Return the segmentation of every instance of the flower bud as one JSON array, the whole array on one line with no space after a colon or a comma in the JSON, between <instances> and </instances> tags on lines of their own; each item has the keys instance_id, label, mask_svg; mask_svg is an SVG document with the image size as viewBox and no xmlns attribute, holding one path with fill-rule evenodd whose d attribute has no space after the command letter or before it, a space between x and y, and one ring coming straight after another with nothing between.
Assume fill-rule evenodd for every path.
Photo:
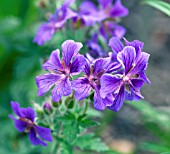
<instances>
[{"instance_id":1,"label":"flower bud","mask_svg":"<svg viewBox=\"0 0 170 154\"><path fill-rule=\"evenodd\" d=\"M46 102L43 106L43 108L46 114L49 114L53 112L53 110L51 104L48 102Z\"/></svg>"}]
</instances>

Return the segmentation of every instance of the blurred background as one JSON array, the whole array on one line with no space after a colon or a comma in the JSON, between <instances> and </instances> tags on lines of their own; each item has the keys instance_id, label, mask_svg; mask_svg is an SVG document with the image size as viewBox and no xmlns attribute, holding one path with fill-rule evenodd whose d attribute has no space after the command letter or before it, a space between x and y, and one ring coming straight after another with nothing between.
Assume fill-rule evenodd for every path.
<instances>
[{"instance_id":1,"label":"blurred background","mask_svg":"<svg viewBox=\"0 0 170 154\"><path fill-rule=\"evenodd\" d=\"M170 18L166 15L155 9L149 6L141 4L141 1L137 0L126 1L122 0L122 2L129 10L129 15L121 20L121 24L125 26L127 30L126 38L130 41L137 39L145 43L144 51L151 53L147 74L152 84L150 85L145 85L142 89L142 93L145 98L144 101L130 103L126 102L122 109L117 113L107 110L101 113L96 113L102 124L94 130L98 136L102 137L103 141L112 149L121 154L156 154L160 153L165 154L170 154L170 74ZM41 102L41 98L37 98L37 89L34 78L42 72L41 65L44 59L48 57L52 50L61 46L61 43L69 36L64 36L59 32L56 33L54 38L43 46L41 47L32 42L38 27L43 21L46 21L49 11L54 12L56 6L55 5L54 0L6 0L0 3L0 124L1 128L0 135L0 153L5 154L19 154L48 153L48 148L36 147L32 146L24 135L18 133L15 129L12 122L8 117L8 115L11 111L10 101L13 100L19 102L24 107L30 106L33 101L37 102ZM80 29L76 36L70 35L69 39L73 39L77 41L83 41L81 37L82 33ZM169 4L170 0L166 0Z\"/></svg>"}]
</instances>

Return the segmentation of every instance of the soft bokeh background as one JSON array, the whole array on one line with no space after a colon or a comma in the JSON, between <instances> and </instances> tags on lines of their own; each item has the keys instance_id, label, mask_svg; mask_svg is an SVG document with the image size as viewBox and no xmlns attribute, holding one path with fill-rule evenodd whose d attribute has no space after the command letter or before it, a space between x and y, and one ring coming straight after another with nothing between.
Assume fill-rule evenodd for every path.
<instances>
[{"instance_id":1,"label":"soft bokeh background","mask_svg":"<svg viewBox=\"0 0 170 154\"><path fill-rule=\"evenodd\" d=\"M147 74L152 83L151 85L145 85L142 90L145 100L137 103L126 103L118 113L114 113L108 110L104 111L102 117L100 118L101 126L94 130L98 136L101 136L102 138L110 148L121 153L147 154L152 153L159 153L170 152L170 93L169 89L170 85L170 18L157 10L148 6L141 5L141 1L135 0L128 1L122 0L122 3L129 8L130 13L127 17L123 18L121 23L127 28L126 38L131 41L137 39L145 42L144 50L151 54L149 66ZM60 32L56 33L55 38L42 47L37 46L32 41L38 27L48 14L49 10L53 12L55 8L53 0L44 0L38 1L24 0L6 0L0 3L0 124L1 128L0 135L0 153L9 154L48 153L48 148L36 147L32 146L25 135L18 133L15 129L12 122L7 116L11 111L10 100L18 101L22 106L27 107L31 105L33 101L38 102L42 100L36 96L37 92L37 88L35 84L35 77L42 72L41 65L44 59L48 57L52 50L60 47L61 43L66 39L74 39L77 41L83 41L80 36L84 31L80 29L76 34L78 35L63 36ZM49 1L50 3L47 8L44 4ZM165 1L170 3L170 0Z\"/></svg>"}]
</instances>

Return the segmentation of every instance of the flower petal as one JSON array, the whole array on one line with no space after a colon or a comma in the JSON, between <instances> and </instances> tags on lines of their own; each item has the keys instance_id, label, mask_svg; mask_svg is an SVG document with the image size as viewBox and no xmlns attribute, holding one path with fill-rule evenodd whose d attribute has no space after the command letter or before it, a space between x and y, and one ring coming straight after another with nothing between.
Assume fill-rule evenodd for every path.
<instances>
[{"instance_id":1,"label":"flower petal","mask_svg":"<svg viewBox=\"0 0 170 154\"><path fill-rule=\"evenodd\" d=\"M30 107L27 108L21 108L20 110L22 114L22 118L27 118L31 120L33 123L36 116L35 111Z\"/></svg>"},{"instance_id":2,"label":"flower petal","mask_svg":"<svg viewBox=\"0 0 170 154\"><path fill-rule=\"evenodd\" d=\"M56 71L64 69L63 68L62 64L60 62L60 53L59 49L55 50L51 53L49 60L43 64L43 68L46 70L52 71L53 70L58 70Z\"/></svg>"},{"instance_id":3,"label":"flower petal","mask_svg":"<svg viewBox=\"0 0 170 154\"><path fill-rule=\"evenodd\" d=\"M101 76L100 81L101 85L100 94L102 98L104 98L108 95L106 94L113 93L120 87L120 86L122 79L116 76L109 74L105 74Z\"/></svg>"},{"instance_id":4,"label":"flower petal","mask_svg":"<svg viewBox=\"0 0 170 154\"><path fill-rule=\"evenodd\" d=\"M72 87L75 91L74 95L77 100L81 100L89 96L90 93L92 88L91 87L91 86L87 78L79 78L71 82Z\"/></svg>"},{"instance_id":5,"label":"flower petal","mask_svg":"<svg viewBox=\"0 0 170 154\"><path fill-rule=\"evenodd\" d=\"M131 42L130 42L124 38L125 42L126 45L129 46L133 46L135 48L137 57L139 57L137 56L141 53L142 49L143 51L144 43L137 40L135 40Z\"/></svg>"},{"instance_id":6,"label":"flower petal","mask_svg":"<svg viewBox=\"0 0 170 154\"><path fill-rule=\"evenodd\" d=\"M42 46L43 45L45 41L51 40L53 35L55 31L55 28L53 23L49 22L50 23L45 23L39 27L39 28L33 41L34 42L35 42L40 46Z\"/></svg>"},{"instance_id":7,"label":"flower petal","mask_svg":"<svg viewBox=\"0 0 170 154\"><path fill-rule=\"evenodd\" d=\"M107 107L111 106L113 103L113 101L114 99L112 94L108 94L105 98L102 98L100 95L99 89L100 90L98 86L96 89L95 87L94 100L94 108L97 110L103 110Z\"/></svg>"},{"instance_id":8,"label":"flower petal","mask_svg":"<svg viewBox=\"0 0 170 154\"><path fill-rule=\"evenodd\" d=\"M95 4L89 1L85 1L81 3L80 8L80 12L84 14L89 14L95 12L97 12L97 8ZM87 8L88 8L88 9L87 10Z\"/></svg>"},{"instance_id":9,"label":"flower petal","mask_svg":"<svg viewBox=\"0 0 170 154\"><path fill-rule=\"evenodd\" d=\"M99 4L101 5L102 9L105 9L111 6L112 5L112 1L114 0L98 0Z\"/></svg>"},{"instance_id":10,"label":"flower petal","mask_svg":"<svg viewBox=\"0 0 170 154\"><path fill-rule=\"evenodd\" d=\"M113 30L111 32L112 36L118 37L119 39L123 38L124 34L125 36L126 30L123 26L118 25L114 25L113 28Z\"/></svg>"},{"instance_id":11,"label":"flower petal","mask_svg":"<svg viewBox=\"0 0 170 154\"><path fill-rule=\"evenodd\" d=\"M143 52L141 52L141 53L137 58L135 62L134 67L131 71L130 73L132 74L136 74L141 72L145 70L146 70L147 67L150 54Z\"/></svg>"},{"instance_id":12,"label":"flower petal","mask_svg":"<svg viewBox=\"0 0 170 154\"><path fill-rule=\"evenodd\" d=\"M22 132L26 129L27 125L27 123L17 119L13 116L12 115L8 115L8 117L12 119L14 121L16 129L20 132Z\"/></svg>"},{"instance_id":13,"label":"flower petal","mask_svg":"<svg viewBox=\"0 0 170 154\"><path fill-rule=\"evenodd\" d=\"M52 91L52 99L54 102L58 102L61 98L62 96L66 96L70 95L72 91L71 86L71 82L70 82L68 77L64 77L66 78L61 79L56 85L54 89Z\"/></svg>"},{"instance_id":14,"label":"flower petal","mask_svg":"<svg viewBox=\"0 0 170 154\"><path fill-rule=\"evenodd\" d=\"M18 102L15 102L11 101L11 105L14 112L18 117L22 117L22 114L20 110L20 106Z\"/></svg>"},{"instance_id":15,"label":"flower petal","mask_svg":"<svg viewBox=\"0 0 170 154\"><path fill-rule=\"evenodd\" d=\"M124 51L119 52L117 56L117 60L121 63L125 70L125 74L127 74L130 70L131 69L132 69L136 56L135 48L130 46L126 46L123 50Z\"/></svg>"},{"instance_id":16,"label":"flower petal","mask_svg":"<svg viewBox=\"0 0 170 154\"><path fill-rule=\"evenodd\" d=\"M83 71L89 78L90 74L90 63L86 58L85 63L83 67Z\"/></svg>"},{"instance_id":17,"label":"flower petal","mask_svg":"<svg viewBox=\"0 0 170 154\"><path fill-rule=\"evenodd\" d=\"M111 11L111 16L114 17L122 17L127 16L129 12L127 8L121 4L121 0L116 0L116 1Z\"/></svg>"},{"instance_id":18,"label":"flower petal","mask_svg":"<svg viewBox=\"0 0 170 154\"><path fill-rule=\"evenodd\" d=\"M109 40L109 44L108 44L111 48L114 53L115 51L115 55L116 54L123 50L124 47L122 43L119 38L115 37L113 37Z\"/></svg>"},{"instance_id":19,"label":"flower petal","mask_svg":"<svg viewBox=\"0 0 170 154\"><path fill-rule=\"evenodd\" d=\"M77 74L81 72L82 69L85 62L85 57L81 55L77 55L79 56L76 56L72 63L70 67L70 72L73 76L73 74Z\"/></svg>"},{"instance_id":20,"label":"flower petal","mask_svg":"<svg viewBox=\"0 0 170 154\"><path fill-rule=\"evenodd\" d=\"M100 58L95 61L94 66L94 72L93 70L94 74L95 75L96 75L102 72L103 71L107 70L107 69L109 66L111 58L109 57L107 58Z\"/></svg>"},{"instance_id":21,"label":"flower petal","mask_svg":"<svg viewBox=\"0 0 170 154\"><path fill-rule=\"evenodd\" d=\"M44 140L51 142L52 142L52 138L51 131L49 128L42 127L40 126L36 126L36 131L40 137Z\"/></svg>"},{"instance_id":22,"label":"flower petal","mask_svg":"<svg viewBox=\"0 0 170 154\"><path fill-rule=\"evenodd\" d=\"M69 40L65 41L62 45L62 53L63 59L65 63L66 67L67 67L69 68L71 60L73 57L74 56L77 54L82 47L83 46L82 43L78 42L74 42L73 40Z\"/></svg>"},{"instance_id":23,"label":"flower petal","mask_svg":"<svg viewBox=\"0 0 170 154\"><path fill-rule=\"evenodd\" d=\"M144 71L142 71L139 73L141 78L148 84L151 84L150 80L148 79Z\"/></svg>"},{"instance_id":24,"label":"flower petal","mask_svg":"<svg viewBox=\"0 0 170 154\"><path fill-rule=\"evenodd\" d=\"M38 138L34 129L35 128L31 128L29 135L29 138L32 144L34 145L38 145L47 146L47 144Z\"/></svg>"},{"instance_id":25,"label":"flower petal","mask_svg":"<svg viewBox=\"0 0 170 154\"><path fill-rule=\"evenodd\" d=\"M36 83L38 87L38 96L42 96L44 94L48 91L49 91L49 90L57 81L61 79L61 76L60 75L52 74L43 74L45 75L37 76L36 79Z\"/></svg>"},{"instance_id":26,"label":"flower petal","mask_svg":"<svg viewBox=\"0 0 170 154\"><path fill-rule=\"evenodd\" d=\"M115 94L115 98L114 102L112 106L108 107L109 109L115 111L115 112L119 111L122 106L124 102L125 97L124 86L121 86L120 90L118 94Z\"/></svg>"}]
</instances>

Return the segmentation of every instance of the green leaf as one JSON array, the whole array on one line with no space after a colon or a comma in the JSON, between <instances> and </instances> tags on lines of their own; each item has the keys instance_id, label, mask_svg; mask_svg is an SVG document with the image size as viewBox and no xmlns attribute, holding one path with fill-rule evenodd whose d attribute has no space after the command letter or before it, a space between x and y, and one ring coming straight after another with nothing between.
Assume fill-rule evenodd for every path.
<instances>
[{"instance_id":1,"label":"green leaf","mask_svg":"<svg viewBox=\"0 0 170 154\"><path fill-rule=\"evenodd\" d=\"M102 142L100 138L94 137L94 134L92 133L90 134L86 134L78 137L74 144L74 146L76 146L80 148L82 150L90 150L98 152L103 152L108 151L108 147Z\"/></svg>"},{"instance_id":2,"label":"green leaf","mask_svg":"<svg viewBox=\"0 0 170 154\"><path fill-rule=\"evenodd\" d=\"M170 4L169 4L166 2L159 0L145 0L141 3L149 5L159 10L169 16L170 16Z\"/></svg>"},{"instance_id":3,"label":"green leaf","mask_svg":"<svg viewBox=\"0 0 170 154\"><path fill-rule=\"evenodd\" d=\"M153 143L143 142L145 143L141 143L140 148L146 151L146 150L151 152L155 152L159 153L164 152L169 152L170 151L170 147L167 147L160 144Z\"/></svg>"}]
</instances>

